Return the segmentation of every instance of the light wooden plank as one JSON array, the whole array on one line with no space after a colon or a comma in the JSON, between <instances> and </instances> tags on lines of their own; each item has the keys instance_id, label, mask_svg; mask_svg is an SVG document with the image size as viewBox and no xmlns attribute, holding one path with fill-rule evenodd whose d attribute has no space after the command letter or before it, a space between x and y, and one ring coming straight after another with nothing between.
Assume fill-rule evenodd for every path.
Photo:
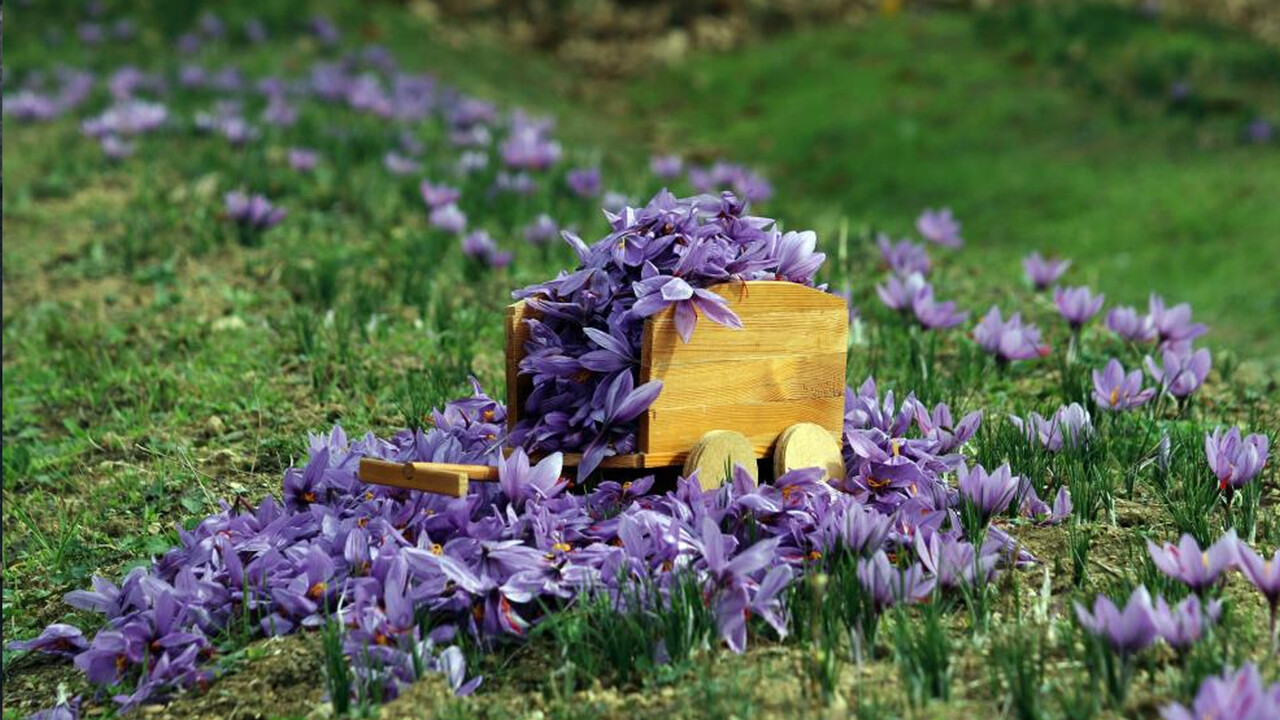
<instances>
[{"instance_id":1,"label":"light wooden plank","mask_svg":"<svg viewBox=\"0 0 1280 720\"><path fill-rule=\"evenodd\" d=\"M507 306L505 322L505 354L507 387L506 396L507 423L508 431L512 430L518 420L525 401L532 389L532 378L526 375L519 375L519 363L525 354L525 345L530 335L529 329L523 321L528 317L533 317L534 311L528 307L526 301L522 300Z\"/></svg>"},{"instance_id":2,"label":"light wooden plank","mask_svg":"<svg viewBox=\"0 0 1280 720\"><path fill-rule=\"evenodd\" d=\"M783 355L760 358L740 358L736 355L722 356L721 362L667 365L660 375L664 389L655 403L656 407L699 405L752 404L844 396L846 352L841 348L833 352L798 355Z\"/></svg>"},{"instance_id":3,"label":"light wooden plank","mask_svg":"<svg viewBox=\"0 0 1280 720\"><path fill-rule=\"evenodd\" d=\"M367 458L361 458L358 477L364 482L458 497L466 495L468 488L468 471L457 468L480 468L486 466L454 466L442 464L422 463L396 463Z\"/></svg>"},{"instance_id":4,"label":"light wooden plank","mask_svg":"<svg viewBox=\"0 0 1280 720\"><path fill-rule=\"evenodd\" d=\"M647 453L656 454L687 452L700 435L710 429L739 431L750 440L758 457L765 457L770 454L777 439L786 428L800 422L810 422L820 425L838 438L843 421L844 400L843 393L840 397L816 398L770 403L684 406L680 407L654 407L647 412L641 425L641 445Z\"/></svg>"}]
</instances>

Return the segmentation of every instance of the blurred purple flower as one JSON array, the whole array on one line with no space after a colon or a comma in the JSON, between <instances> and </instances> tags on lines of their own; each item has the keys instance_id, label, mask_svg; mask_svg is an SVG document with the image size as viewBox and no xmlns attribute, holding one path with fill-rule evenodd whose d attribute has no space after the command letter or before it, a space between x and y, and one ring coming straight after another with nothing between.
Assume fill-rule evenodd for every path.
<instances>
[{"instance_id":1,"label":"blurred purple flower","mask_svg":"<svg viewBox=\"0 0 1280 720\"><path fill-rule=\"evenodd\" d=\"M1049 346L1041 344L1041 334L1039 329L1032 324L1023 324L1020 313L1013 313L1007 321L1003 319L998 308L993 306L974 329L973 336L979 346L996 356L999 362L1005 363L1049 355Z\"/></svg>"},{"instance_id":2,"label":"blurred purple flower","mask_svg":"<svg viewBox=\"0 0 1280 720\"><path fill-rule=\"evenodd\" d=\"M547 213L541 213L524 228L524 239L532 245L542 246L546 245L560 233L559 225Z\"/></svg>"},{"instance_id":3,"label":"blurred purple flower","mask_svg":"<svg viewBox=\"0 0 1280 720\"><path fill-rule=\"evenodd\" d=\"M411 158L403 156L394 151L388 151L383 157L383 164L387 171L394 175L404 176L416 174L421 171L421 164L417 161Z\"/></svg>"},{"instance_id":4,"label":"blurred purple flower","mask_svg":"<svg viewBox=\"0 0 1280 720\"><path fill-rule=\"evenodd\" d=\"M876 293L883 303L891 309L902 312L912 309L916 298L928 285L923 276L918 273L912 273L904 278L898 275L891 275L883 285L876 285Z\"/></svg>"},{"instance_id":5,"label":"blurred purple flower","mask_svg":"<svg viewBox=\"0 0 1280 720\"><path fill-rule=\"evenodd\" d=\"M927 329L944 329L953 327L966 322L970 314L966 311L956 312L956 303L952 301L940 302L934 299L932 286L925 285L916 295L912 302L912 309L916 318L920 325Z\"/></svg>"},{"instance_id":6,"label":"blurred purple flower","mask_svg":"<svg viewBox=\"0 0 1280 720\"><path fill-rule=\"evenodd\" d=\"M1023 265L1026 277L1036 291L1042 291L1055 284L1072 264L1072 260L1058 259L1045 259L1039 251L1035 251L1023 259Z\"/></svg>"},{"instance_id":7,"label":"blurred purple flower","mask_svg":"<svg viewBox=\"0 0 1280 720\"><path fill-rule=\"evenodd\" d=\"M1198 596L1192 594L1171 608L1163 597L1157 597L1153 612L1153 616L1159 636L1172 647L1180 651L1187 650L1200 639L1208 628L1220 619L1222 608L1222 601L1215 599L1203 604Z\"/></svg>"},{"instance_id":8,"label":"blurred purple flower","mask_svg":"<svg viewBox=\"0 0 1280 720\"><path fill-rule=\"evenodd\" d=\"M959 222L954 219L950 208L943 208L939 210L926 209L917 220L916 226L922 237L931 242L947 247L958 248L963 245L963 240L960 234L961 226Z\"/></svg>"},{"instance_id":9,"label":"blurred purple flower","mask_svg":"<svg viewBox=\"0 0 1280 720\"><path fill-rule=\"evenodd\" d=\"M12 641L5 646L9 650L35 652L64 657L74 657L88 648L89 644L83 635L80 629L70 625L59 623L54 623L46 627L38 637L27 641Z\"/></svg>"},{"instance_id":10,"label":"blurred purple flower","mask_svg":"<svg viewBox=\"0 0 1280 720\"><path fill-rule=\"evenodd\" d=\"M274 207L271 202L261 195L255 194L251 196L239 191L227 192L225 199L225 206L228 217L243 228L255 231L262 231L273 227L281 222L286 214L286 209Z\"/></svg>"},{"instance_id":11,"label":"blurred purple flower","mask_svg":"<svg viewBox=\"0 0 1280 720\"><path fill-rule=\"evenodd\" d=\"M1100 311L1105 299L1104 294L1093 295L1088 287L1073 287L1069 288L1054 288L1054 300L1059 312L1072 328L1077 331Z\"/></svg>"},{"instance_id":12,"label":"blurred purple flower","mask_svg":"<svg viewBox=\"0 0 1280 720\"><path fill-rule=\"evenodd\" d=\"M584 198L598 197L602 189L601 174L599 168L576 168L569 171L566 176L566 184L575 195Z\"/></svg>"},{"instance_id":13,"label":"blurred purple flower","mask_svg":"<svg viewBox=\"0 0 1280 720\"><path fill-rule=\"evenodd\" d=\"M467 223L467 216L454 204L448 204L432 209L429 215L429 222L431 226L453 234L460 234L465 230Z\"/></svg>"},{"instance_id":14,"label":"blurred purple flower","mask_svg":"<svg viewBox=\"0 0 1280 720\"><path fill-rule=\"evenodd\" d=\"M1007 416L1011 423L1028 438L1029 442L1038 443L1050 452L1058 452L1065 448L1070 449L1076 448L1087 442L1094 431L1089 413L1077 402L1069 405L1059 407L1048 420L1033 411L1026 420L1014 415Z\"/></svg>"},{"instance_id":15,"label":"blurred purple flower","mask_svg":"<svg viewBox=\"0 0 1280 720\"><path fill-rule=\"evenodd\" d=\"M288 161L291 168L296 171L303 172L310 172L314 170L318 161L318 153L314 150L308 148L294 147L289 149L288 154Z\"/></svg>"},{"instance_id":16,"label":"blurred purple flower","mask_svg":"<svg viewBox=\"0 0 1280 720\"><path fill-rule=\"evenodd\" d=\"M1161 717L1165 720L1273 720L1280 715L1280 682L1265 687L1256 666L1252 663L1245 663L1238 671L1225 670L1222 675L1208 677L1201 683L1191 708L1175 703L1161 707Z\"/></svg>"},{"instance_id":17,"label":"blurred purple flower","mask_svg":"<svg viewBox=\"0 0 1280 720\"><path fill-rule=\"evenodd\" d=\"M456 188L443 184L433 184L425 179L420 185L420 193L427 207L433 210L456 203L461 198L461 192Z\"/></svg>"},{"instance_id":18,"label":"blurred purple flower","mask_svg":"<svg viewBox=\"0 0 1280 720\"><path fill-rule=\"evenodd\" d=\"M1124 339L1133 342L1149 342L1156 339L1157 331L1151 317L1147 315L1141 315L1132 307L1123 306L1112 308L1108 313L1106 319L1106 325L1113 332Z\"/></svg>"},{"instance_id":19,"label":"blurred purple flower","mask_svg":"<svg viewBox=\"0 0 1280 720\"><path fill-rule=\"evenodd\" d=\"M894 244L886 234L879 234L876 240L882 260L889 269L896 274L903 277L908 277L913 274L928 275L931 265L927 250L924 245L911 242L907 239L903 239Z\"/></svg>"},{"instance_id":20,"label":"blurred purple flower","mask_svg":"<svg viewBox=\"0 0 1280 720\"><path fill-rule=\"evenodd\" d=\"M1257 553L1241 539L1237 544L1237 562L1242 573L1248 580L1266 599L1271 609L1274 625L1274 617L1280 604L1280 547L1269 559Z\"/></svg>"},{"instance_id":21,"label":"blurred purple flower","mask_svg":"<svg viewBox=\"0 0 1280 720\"><path fill-rule=\"evenodd\" d=\"M677 155L655 155L650 158L650 170L656 177L662 180L671 180L679 176L683 169L683 161L681 157Z\"/></svg>"},{"instance_id":22,"label":"blurred purple flower","mask_svg":"<svg viewBox=\"0 0 1280 720\"><path fill-rule=\"evenodd\" d=\"M487 267L494 268L506 267L512 260L512 253L500 250L490 234L483 229L473 231L465 236L462 241L462 250L464 255L480 262Z\"/></svg>"},{"instance_id":23,"label":"blurred purple flower","mask_svg":"<svg viewBox=\"0 0 1280 720\"><path fill-rule=\"evenodd\" d=\"M1275 135L1275 128L1273 124L1265 118L1258 116L1253 119L1247 126L1245 136L1248 141L1255 144L1267 144L1273 142Z\"/></svg>"},{"instance_id":24,"label":"blurred purple flower","mask_svg":"<svg viewBox=\"0 0 1280 720\"><path fill-rule=\"evenodd\" d=\"M1149 316L1161 344L1182 343L1196 339L1207 332L1208 328L1205 324L1191 322L1192 312L1189 303L1182 303L1167 309L1162 297L1153 293L1149 299Z\"/></svg>"},{"instance_id":25,"label":"blurred purple flower","mask_svg":"<svg viewBox=\"0 0 1280 720\"><path fill-rule=\"evenodd\" d=\"M1074 603L1075 614L1083 628L1092 634L1104 638L1115 652L1123 656L1132 655L1149 647L1158 635L1154 617L1154 610L1149 593L1144 586L1139 586L1132 594L1121 611L1107 596L1099 594L1096 598L1091 612L1078 602Z\"/></svg>"},{"instance_id":26,"label":"blurred purple flower","mask_svg":"<svg viewBox=\"0 0 1280 720\"><path fill-rule=\"evenodd\" d=\"M1233 566L1237 560L1237 539L1234 530L1230 530L1211 546L1202 551L1194 537L1189 534L1183 534L1178 544L1168 543L1158 545L1148 539L1147 548L1156 567L1166 575L1181 582L1197 593L1203 592L1215 583L1223 572Z\"/></svg>"}]
</instances>

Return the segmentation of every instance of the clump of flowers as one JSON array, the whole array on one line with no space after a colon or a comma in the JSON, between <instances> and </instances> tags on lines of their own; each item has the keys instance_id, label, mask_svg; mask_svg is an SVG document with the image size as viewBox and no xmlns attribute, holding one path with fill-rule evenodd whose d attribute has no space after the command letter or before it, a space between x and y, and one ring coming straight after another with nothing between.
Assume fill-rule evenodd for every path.
<instances>
[{"instance_id":1,"label":"clump of flowers","mask_svg":"<svg viewBox=\"0 0 1280 720\"><path fill-rule=\"evenodd\" d=\"M980 347L995 356L999 364L1006 365L1012 362L1046 356L1049 352L1048 346L1042 343L1040 330L1034 325L1023 322L1020 313L1013 313L1008 320L1004 320L999 309L993 306L974 329L973 337Z\"/></svg>"},{"instance_id":2,"label":"clump of flowers","mask_svg":"<svg viewBox=\"0 0 1280 720\"><path fill-rule=\"evenodd\" d=\"M1224 491L1237 490L1244 487L1260 473L1269 458L1269 441L1266 435L1253 434L1243 437L1237 426L1224 433L1220 427L1211 433L1206 433L1204 446L1208 462L1219 482L1219 488Z\"/></svg>"},{"instance_id":3,"label":"clump of flowers","mask_svg":"<svg viewBox=\"0 0 1280 720\"><path fill-rule=\"evenodd\" d=\"M240 191L232 191L225 195L225 208L228 218L235 223L240 233L242 242L249 245L264 232L280 223L288 212L283 208L276 207L262 195L248 195Z\"/></svg>"},{"instance_id":4,"label":"clump of flowers","mask_svg":"<svg viewBox=\"0 0 1280 720\"><path fill-rule=\"evenodd\" d=\"M1267 720L1280 716L1280 681L1269 686L1264 685L1257 667L1249 662L1236 671L1226 670L1222 675L1208 677L1202 683L1190 708L1176 703L1164 706L1161 710L1163 720Z\"/></svg>"},{"instance_id":5,"label":"clump of flowers","mask_svg":"<svg viewBox=\"0 0 1280 720\"><path fill-rule=\"evenodd\" d=\"M592 246L566 233L581 263L574 271L515 293L542 316L528 321L531 338L519 371L534 378L533 389L509 441L533 452L583 452L578 474L585 478L605 456L635 451L635 419L658 396L660 382L636 386L641 333L645 318L671 307L678 333L687 342L700 316L731 328L741 324L722 297L706 289L712 285L739 280L783 280L810 285L825 256L815 251L816 236L810 232L780 232L769 219L746 215L746 204L730 194L679 199L664 190L643 207L608 215L613 231Z\"/></svg>"}]
</instances>

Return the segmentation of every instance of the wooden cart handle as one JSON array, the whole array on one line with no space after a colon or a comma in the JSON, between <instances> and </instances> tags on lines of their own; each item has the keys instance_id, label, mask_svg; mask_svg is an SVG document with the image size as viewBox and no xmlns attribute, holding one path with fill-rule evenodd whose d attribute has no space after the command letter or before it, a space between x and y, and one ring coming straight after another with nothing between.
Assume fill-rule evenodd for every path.
<instances>
[{"instance_id":1,"label":"wooden cart handle","mask_svg":"<svg viewBox=\"0 0 1280 720\"><path fill-rule=\"evenodd\" d=\"M391 462L370 458L361 458L358 476L360 481L458 497L466 496L469 480L493 482L498 480L498 469L492 466L418 462L414 463Z\"/></svg>"}]
</instances>

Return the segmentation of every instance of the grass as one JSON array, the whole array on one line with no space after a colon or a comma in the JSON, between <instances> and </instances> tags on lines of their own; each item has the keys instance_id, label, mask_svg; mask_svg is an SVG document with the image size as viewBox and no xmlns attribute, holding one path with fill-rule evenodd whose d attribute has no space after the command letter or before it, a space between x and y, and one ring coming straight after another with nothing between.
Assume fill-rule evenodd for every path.
<instances>
[{"instance_id":1,"label":"grass","mask_svg":"<svg viewBox=\"0 0 1280 720\"><path fill-rule=\"evenodd\" d=\"M610 183L639 197L658 187L640 168L648 146L747 160L766 171L779 193L763 212L821 232L836 287L848 281L863 314L848 374L963 411L984 408L988 417L969 451L989 469L1008 461L1046 500L1066 484L1078 512L1069 527L1012 529L1044 562L1040 569L1003 576L989 597L880 618L860 591L853 558L827 557L813 578L791 589L792 636L781 642L753 625L751 651L738 658L715 648L705 607L692 594L648 613L622 613L588 600L553 617L531 643L475 657L487 679L479 698L458 702L430 678L384 709L387 716L503 717L536 710L550 717L773 717L844 709L860 717L943 717L1004 711L1023 717L1153 716L1159 701L1188 697L1202 676L1262 653L1266 607L1235 577L1224 591L1232 614L1229 630L1193 658L1140 657L1126 706L1101 709L1093 654L1068 618L1070 601L1163 582L1146 557L1143 542L1190 532L1206 542L1228 524L1198 447L1204 428L1227 422L1274 434L1278 424L1276 383L1217 351L1230 346L1253 363L1275 366L1280 339L1266 322L1280 310L1274 283L1257 269L1280 263L1280 213L1266 191L1280 184L1276 148L1241 145L1238 130L1255 111L1277 116L1276 53L1226 31L1190 25L1158 26L1106 8L907 14L862 28L818 30L654 73L622 92L522 53L456 34L400 9L333 3L334 17L475 94L556 114L572 163L601 161ZM51 621L94 622L60 602L94 574L114 577L170 547L182 527L219 508L279 492L280 474L305 454L305 432L340 422L353 434L422 425L429 409L463 393L470 373L495 394L502 386L501 311L511 291L570 263L568 249L536 250L517 241L519 226L543 208L596 238L605 228L592 206L552 187L525 201L486 202L482 177L464 191L464 210L518 254L510 270L482 273L428 226L412 180L388 177L378 159L394 138L362 116L338 115L352 137L342 142L323 133L328 109L306 108L295 137L270 136L242 151L176 130L140 141L139 157L109 164L68 120L30 127L5 118L3 429L3 636L30 637ZM1216 370L1207 391L1181 413L1168 406L1114 419L1096 414L1097 442L1055 455L1031 447L1001 416L1050 411L1085 394L1088 372L1114 354L1136 368L1142 354L1087 329L1077 362L1066 362L1067 334L1047 301L1020 288L1018 258L1033 247L1074 257L1073 281L1094 284L1113 300L1141 302L1150 288L1191 303L1212 328ZM913 333L874 300L872 228L904 234L922 206L950 204L965 224L968 248L937 263L936 284L968 309L1018 306L1045 330L1056 354L1036 365L998 369L968 342ZM334 631L320 641L225 639L227 675L207 694L184 694L170 708L175 715L228 714L236 696L254 698L253 711L299 717L354 682ZM160 30L92 57L44 47L36 30L60 19L23 8L12 32L7 80L58 59L106 67L151 62L163 44ZM5 651L6 719L51 702L50 688L85 689L65 668ZM289 221L246 246L219 217L222 192L243 186L288 205ZM305 41L210 50L206 62L237 61L247 73L304 66L321 51ZM1258 515L1230 523L1252 526L1257 548L1280 545L1272 464ZM314 144L334 160L311 177L289 174L280 151L285 143ZM252 7L281 35L290 21L285 2ZM1186 76L1197 90L1190 106L1170 105L1166 86ZM140 12L161 29L186 25L158 2ZM213 100L179 92L170 105L185 117ZM654 663L645 643L661 635L674 664ZM439 145L444 129L428 124L418 139ZM1168 467L1158 463L1161 433L1171 435ZM446 159L428 155L426 174L441 177ZM598 111L587 103L602 93L616 98ZM241 6L223 14L231 25L251 10Z\"/></svg>"},{"instance_id":2,"label":"grass","mask_svg":"<svg viewBox=\"0 0 1280 720\"><path fill-rule=\"evenodd\" d=\"M1275 88L1280 53L1218 28L1150 22L1131 12L1083 3L1053 10L1011 9L969 15L923 12L873 20L867 27L819 29L732 53L699 59L634 85L635 103L652 111L660 133L669 143L746 156L765 169L780 190L777 208L782 217L800 218L830 238L845 221L899 235L915 232L910 223L924 207L951 206L964 225L966 265L989 271L961 281L974 287L972 309L1010 302L1021 277L1020 258L1033 248L1077 260L1067 281L1103 289L1112 303L1143 304L1152 290L1173 301L1189 301L1212 330L1212 341L1274 364L1280 350L1272 319L1280 315L1280 291L1259 268L1280 264L1280 212L1268 189L1280 183L1276 145L1254 147L1240 141L1244 126L1255 114L1280 116L1280 95ZM1189 81L1194 98L1184 105L1169 100L1169 89L1176 81Z\"/></svg>"}]
</instances>

